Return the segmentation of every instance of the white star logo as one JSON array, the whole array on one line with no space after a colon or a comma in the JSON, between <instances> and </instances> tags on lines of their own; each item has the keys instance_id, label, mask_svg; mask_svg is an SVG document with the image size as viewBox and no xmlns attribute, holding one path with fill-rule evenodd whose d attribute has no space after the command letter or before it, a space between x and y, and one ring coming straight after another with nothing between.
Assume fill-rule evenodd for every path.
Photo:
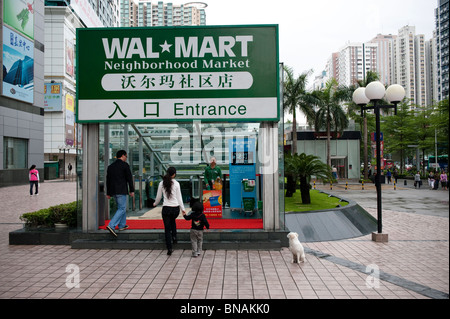
<instances>
[{"instance_id":1,"label":"white star logo","mask_svg":"<svg viewBox=\"0 0 450 319\"><path fill-rule=\"evenodd\" d=\"M168 45L167 40L163 43L165 44L160 45L162 48L161 54L162 53L166 51L170 53L170 48L172 45L173 44L169 44Z\"/></svg>"}]
</instances>

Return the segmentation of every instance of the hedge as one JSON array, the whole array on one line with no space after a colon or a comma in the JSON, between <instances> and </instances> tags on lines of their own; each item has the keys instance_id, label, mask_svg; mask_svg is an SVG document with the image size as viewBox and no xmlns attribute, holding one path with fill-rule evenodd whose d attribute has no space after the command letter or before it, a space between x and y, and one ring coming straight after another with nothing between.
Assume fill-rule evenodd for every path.
<instances>
[{"instance_id":1,"label":"hedge","mask_svg":"<svg viewBox=\"0 0 450 319\"><path fill-rule=\"evenodd\" d=\"M20 216L20 220L24 221L26 227L53 227L55 223L64 223L71 227L75 227L77 224L77 201L75 201L70 203L62 204L39 210L34 212L26 213Z\"/></svg>"}]
</instances>

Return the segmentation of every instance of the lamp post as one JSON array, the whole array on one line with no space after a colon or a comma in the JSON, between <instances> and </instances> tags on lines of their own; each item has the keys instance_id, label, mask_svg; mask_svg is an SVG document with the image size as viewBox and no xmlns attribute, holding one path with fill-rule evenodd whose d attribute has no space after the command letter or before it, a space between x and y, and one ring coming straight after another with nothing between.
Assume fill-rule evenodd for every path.
<instances>
[{"instance_id":1,"label":"lamp post","mask_svg":"<svg viewBox=\"0 0 450 319\"><path fill-rule=\"evenodd\" d=\"M396 116L397 112L397 104L402 101L405 95L405 91L403 87L397 84L391 85L386 90L382 83L378 81L375 81L368 84L366 88L358 88L353 92L353 102L361 107L361 114L363 115L363 111L369 109L373 109L376 117L376 162L377 166L375 182L376 183L377 199L377 209L378 233L372 233L372 240L379 242L388 242L388 235L382 233L382 208L381 171L381 160L380 121L380 109L385 108L394 108ZM393 105L380 105L381 101L385 97ZM370 101L373 106L367 106Z\"/></svg>"}]
</instances>

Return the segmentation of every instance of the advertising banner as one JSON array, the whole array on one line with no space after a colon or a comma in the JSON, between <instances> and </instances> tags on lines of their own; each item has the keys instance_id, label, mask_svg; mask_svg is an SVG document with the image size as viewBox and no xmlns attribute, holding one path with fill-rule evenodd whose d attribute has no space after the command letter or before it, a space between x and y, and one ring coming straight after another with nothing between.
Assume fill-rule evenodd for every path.
<instances>
[{"instance_id":1,"label":"advertising banner","mask_svg":"<svg viewBox=\"0 0 450 319\"><path fill-rule=\"evenodd\" d=\"M66 39L65 48L65 53L66 61L65 66L66 74L67 74L73 77L74 75L75 60L74 57L74 47L73 42Z\"/></svg>"},{"instance_id":2,"label":"advertising banner","mask_svg":"<svg viewBox=\"0 0 450 319\"><path fill-rule=\"evenodd\" d=\"M34 40L34 20L33 1L27 0L3 0L4 6L3 10L3 15L4 23L15 29L15 30L24 34L30 38Z\"/></svg>"},{"instance_id":3,"label":"advertising banner","mask_svg":"<svg viewBox=\"0 0 450 319\"><path fill-rule=\"evenodd\" d=\"M93 8L89 2L89 0L71 0L70 2L70 6L74 11L86 25L88 28L95 27L103 27L103 24Z\"/></svg>"},{"instance_id":4,"label":"advertising banner","mask_svg":"<svg viewBox=\"0 0 450 319\"><path fill-rule=\"evenodd\" d=\"M45 83L44 86L44 111L62 111L62 84L60 83Z\"/></svg>"},{"instance_id":5,"label":"advertising banner","mask_svg":"<svg viewBox=\"0 0 450 319\"><path fill-rule=\"evenodd\" d=\"M70 146L74 146L75 134L74 128L75 124L74 107L74 97L70 94L66 94L66 104L65 102L66 108L66 114L65 135L65 144Z\"/></svg>"},{"instance_id":6,"label":"advertising banner","mask_svg":"<svg viewBox=\"0 0 450 319\"><path fill-rule=\"evenodd\" d=\"M4 26L3 31L3 89L2 94L6 96L26 102L33 103L34 99L34 43L16 32Z\"/></svg>"},{"instance_id":7,"label":"advertising banner","mask_svg":"<svg viewBox=\"0 0 450 319\"><path fill-rule=\"evenodd\" d=\"M204 213L206 217L221 218L222 216L222 191L220 190L204 190L203 193L203 201Z\"/></svg>"},{"instance_id":8,"label":"advertising banner","mask_svg":"<svg viewBox=\"0 0 450 319\"><path fill-rule=\"evenodd\" d=\"M133 122L190 121L201 118L202 121L279 121L278 27L274 25L258 25L256 26L213 26L165 28L109 28L77 29L77 75L77 122Z\"/></svg>"}]
</instances>

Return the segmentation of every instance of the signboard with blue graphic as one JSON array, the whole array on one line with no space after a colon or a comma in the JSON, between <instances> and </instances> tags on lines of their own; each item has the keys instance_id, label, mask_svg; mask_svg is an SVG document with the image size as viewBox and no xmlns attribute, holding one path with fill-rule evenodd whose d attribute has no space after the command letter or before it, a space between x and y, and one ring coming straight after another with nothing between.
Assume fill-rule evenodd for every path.
<instances>
[{"instance_id":1,"label":"signboard with blue graphic","mask_svg":"<svg viewBox=\"0 0 450 319\"><path fill-rule=\"evenodd\" d=\"M245 138L241 139L232 139L228 140L229 150L229 161L230 183L230 209L243 209L244 207L243 198L254 198L254 208L256 208L257 201L256 196L256 187L251 191L245 190L243 184L243 180L256 180L256 140L252 138Z\"/></svg>"},{"instance_id":2,"label":"signboard with blue graphic","mask_svg":"<svg viewBox=\"0 0 450 319\"><path fill-rule=\"evenodd\" d=\"M18 33L4 26L3 29L3 89L2 94L9 97L30 103L33 103L34 99L34 43Z\"/></svg>"}]
</instances>

